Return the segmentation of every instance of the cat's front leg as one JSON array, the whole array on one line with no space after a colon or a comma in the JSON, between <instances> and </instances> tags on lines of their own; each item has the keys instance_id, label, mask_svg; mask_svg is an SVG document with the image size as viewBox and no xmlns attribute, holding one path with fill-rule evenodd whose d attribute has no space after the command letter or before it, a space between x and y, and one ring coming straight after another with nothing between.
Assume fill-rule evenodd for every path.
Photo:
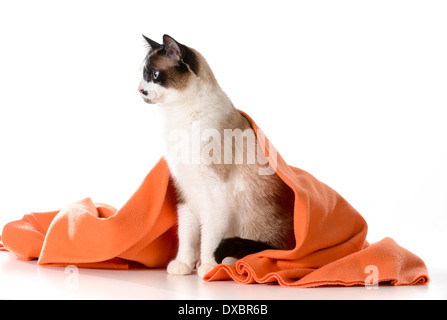
<instances>
[{"instance_id":1,"label":"cat's front leg","mask_svg":"<svg viewBox=\"0 0 447 320\"><path fill-rule=\"evenodd\" d=\"M210 208L208 212L207 211L204 218L202 214L201 246L200 259L200 265L197 271L198 276L202 278L217 265L214 256L214 252L228 231L229 216L227 203L219 206L216 200L214 208Z\"/></svg>"},{"instance_id":2,"label":"cat's front leg","mask_svg":"<svg viewBox=\"0 0 447 320\"><path fill-rule=\"evenodd\" d=\"M198 247L200 232L200 225L198 215L193 212L184 204L180 204L178 207L178 228L179 246L176 258L169 263L167 269L167 273L175 275L185 275L190 274L193 270L198 257Z\"/></svg>"}]
</instances>

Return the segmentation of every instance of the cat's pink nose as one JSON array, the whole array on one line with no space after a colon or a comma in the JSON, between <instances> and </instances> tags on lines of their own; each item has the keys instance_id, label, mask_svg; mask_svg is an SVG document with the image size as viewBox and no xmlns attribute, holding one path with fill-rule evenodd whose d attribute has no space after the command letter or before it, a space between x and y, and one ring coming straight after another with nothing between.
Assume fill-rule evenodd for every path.
<instances>
[{"instance_id":1,"label":"cat's pink nose","mask_svg":"<svg viewBox=\"0 0 447 320\"><path fill-rule=\"evenodd\" d=\"M148 95L148 91L145 90L141 88L138 88L138 90L142 95L147 96Z\"/></svg>"}]
</instances>

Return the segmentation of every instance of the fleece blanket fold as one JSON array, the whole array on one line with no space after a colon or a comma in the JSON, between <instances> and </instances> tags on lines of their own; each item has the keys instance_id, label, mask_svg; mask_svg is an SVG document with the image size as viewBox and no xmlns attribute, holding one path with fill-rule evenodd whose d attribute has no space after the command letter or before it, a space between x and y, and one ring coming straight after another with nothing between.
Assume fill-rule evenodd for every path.
<instances>
[{"instance_id":1,"label":"fleece blanket fold","mask_svg":"<svg viewBox=\"0 0 447 320\"><path fill-rule=\"evenodd\" d=\"M332 285L352 286L384 282L393 285L425 284L429 282L428 271L423 261L414 254L403 248L389 237L371 245L366 241L367 224L361 215L338 193L305 171L288 165L275 149L276 157L271 157L273 146L264 138L259 140L270 163L282 179L294 192L294 229L296 245L293 250L267 250L244 257L232 265L218 265L204 277L206 281L225 280L232 279L241 283L265 283L276 282L283 286L300 287L314 287ZM38 259L38 265L53 266L75 265L79 267L100 268L128 268L130 263L137 262L151 268L164 267L175 257L178 245L175 191L167 164L163 157L148 174L141 185L124 206L118 210L106 204L95 203L89 198L78 201L59 211L26 214L21 220L11 222L4 226L0 244L0 249L5 249L24 259ZM259 129L249 116L241 112L250 122L255 132Z\"/></svg>"}]
</instances>

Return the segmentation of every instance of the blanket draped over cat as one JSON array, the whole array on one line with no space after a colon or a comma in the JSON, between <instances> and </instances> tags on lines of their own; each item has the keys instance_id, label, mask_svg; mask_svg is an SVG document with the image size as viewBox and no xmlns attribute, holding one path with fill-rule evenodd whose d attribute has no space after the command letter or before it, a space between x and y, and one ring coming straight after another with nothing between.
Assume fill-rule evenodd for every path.
<instances>
[{"instance_id":1,"label":"blanket draped over cat","mask_svg":"<svg viewBox=\"0 0 447 320\"><path fill-rule=\"evenodd\" d=\"M290 250L267 250L247 256L230 265L219 264L203 278L207 281L232 279L241 283L261 283L276 282L283 286L312 287L331 285L351 286L384 283L395 285L428 284L429 276L425 264L418 256L401 247L389 237L370 245L366 240L367 224L361 215L338 193L305 171L286 164L282 157L277 152L274 166L278 175L294 191L294 223L295 247ZM151 268L165 267L175 256L177 251L177 236L176 195L166 161L162 158L149 173L141 185L122 208L118 210L106 204L95 203L89 198L78 201L59 211L26 214L21 220L10 222L3 228L0 249L7 250L26 260L38 259L38 265L53 266L75 265L79 267L100 268L128 268L133 261ZM274 161L269 155L271 146L267 139L259 139L269 161ZM249 116L241 112L248 120L257 133L259 128Z\"/></svg>"}]
</instances>

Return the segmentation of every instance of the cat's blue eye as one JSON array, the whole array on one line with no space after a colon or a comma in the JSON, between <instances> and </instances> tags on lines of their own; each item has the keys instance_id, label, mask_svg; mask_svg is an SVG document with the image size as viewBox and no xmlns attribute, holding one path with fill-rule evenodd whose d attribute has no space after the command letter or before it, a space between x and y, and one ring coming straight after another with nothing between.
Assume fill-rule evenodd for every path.
<instances>
[{"instance_id":1,"label":"cat's blue eye","mask_svg":"<svg viewBox=\"0 0 447 320\"><path fill-rule=\"evenodd\" d=\"M152 74L152 76L154 80L158 78L159 74L159 71L153 71Z\"/></svg>"}]
</instances>

